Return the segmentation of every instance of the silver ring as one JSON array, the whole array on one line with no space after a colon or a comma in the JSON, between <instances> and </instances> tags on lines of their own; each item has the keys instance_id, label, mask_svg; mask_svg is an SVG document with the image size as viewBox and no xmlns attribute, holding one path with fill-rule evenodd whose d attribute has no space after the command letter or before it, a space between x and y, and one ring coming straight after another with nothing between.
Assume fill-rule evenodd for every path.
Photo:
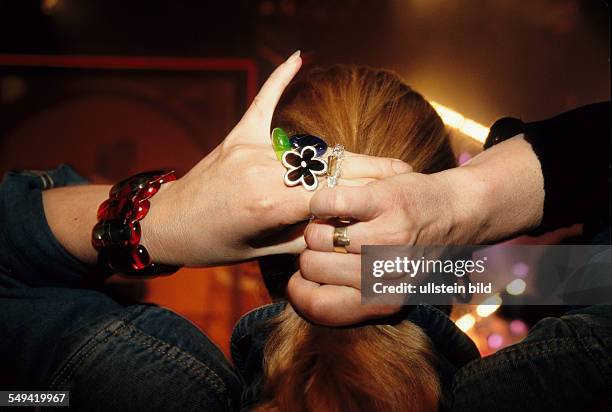
<instances>
[{"instance_id":1,"label":"silver ring","mask_svg":"<svg viewBox=\"0 0 612 412\"><path fill-rule=\"evenodd\" d=\"M328 166L327 173L326 177L327 187L332 188L336 186L341 175L341 166L344 159L344 146L340 144L337 144L333 147L331 155L328 156Z\"/></svg>"}]
</instances>

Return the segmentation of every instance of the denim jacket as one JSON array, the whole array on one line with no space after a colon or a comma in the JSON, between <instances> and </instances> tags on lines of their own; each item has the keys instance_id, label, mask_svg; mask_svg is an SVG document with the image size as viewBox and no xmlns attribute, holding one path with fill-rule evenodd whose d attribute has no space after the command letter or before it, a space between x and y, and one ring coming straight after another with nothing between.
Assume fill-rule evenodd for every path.
<instances>
[{"instance_id":1,"label":"denim jacket","mask_svg":"<svg viewBox=\"0 0 612 412\"><path fill-rule=\"evenodd\" d=\"M70 403L73 410L180 410L229 411L247 409L256 401L261 371L261 355L265 338L258 325L281 310L282 304L268 306L246 315L238 324L232 338L233 367L211 340L187 320L168 310L150 305L123 306L98 291L88 289L88 268L69 254L54 237L45 219L41 196L41 190L85 181L65 165L53 171L43 172L8 173L0 187L0 390L71 390ZM407 316L426 331L445 360L440 369L444 392L442 409L457 411L605 411L612 405L612 311L608 306L581 308L558 318L547 318L538 323L523 342L480 360L473 344L439 310L420 305Z\"/></svg>"},{"instance_id":2,"label":"denim jacket","mask_svg":"<svg viewBox=\"0 0 612 412\"><path fill-rule=\"evenodd\" d=\"M66 252L53 236L47 224L42 206L41 189L83 183L83 179L65 165L55 170L43 173L8 173L0 187L0 390L70 390L70 407L75 410L100 411L178 410L231 411L239 408L242 386L241 379L216 345L189 321L168 310L150 305L122 306L104 294L87 288L87 267Z\"/></svg>"}]
</instances>

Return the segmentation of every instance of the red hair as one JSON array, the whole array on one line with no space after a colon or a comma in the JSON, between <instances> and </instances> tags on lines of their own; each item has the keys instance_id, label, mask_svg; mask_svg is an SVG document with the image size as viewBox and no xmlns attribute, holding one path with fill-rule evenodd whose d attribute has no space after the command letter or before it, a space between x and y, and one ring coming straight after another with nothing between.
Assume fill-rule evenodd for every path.
<instances>
[{"instance_id":1,"label":"red hair","mask_svg":"<svg viewBox=\"0 0 612 412\"><path fill-rule=\"evenodd\" d=\"M289 305L274 321L264 352L264 380L260 402L255 411L382 411L436 411L440 394L440 385L434 365L436 356L429 339L419 327L407 321L394 325L370 325L345 328L334 328L315 325L302 318ZM430 104L392 72L354 66L336 66L329 69L311 71L301 80L290 85L279 102L273 121L274 127L281 127L289 133L307 133L325 138L326 142L343 144L349 151L371 155L399 158L410 163L416 172L431 173L455 166L454 157L444 125Z\"/></svg>"}]
</instances>

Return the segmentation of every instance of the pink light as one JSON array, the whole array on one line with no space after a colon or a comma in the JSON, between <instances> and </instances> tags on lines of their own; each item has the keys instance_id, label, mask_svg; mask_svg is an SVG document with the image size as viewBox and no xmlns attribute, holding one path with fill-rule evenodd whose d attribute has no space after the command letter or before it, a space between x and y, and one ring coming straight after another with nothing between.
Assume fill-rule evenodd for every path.
<instances>
[{"instance_id":1,"label":"pink light","mask_svg":"<svg viewBox=\"0 0 612 412\"><path fill-rule=\"evenodd\" d=\"M509 326L511 334L517 336L522 336L527 334L528 330L528 328L526 324L521 320L516 319L511 321Z\"/></svg>"},{"instance_id":2,"label":"pink light","mask_svg":"<svg viewBox=\"0 0 612 412\"><path fill-rule=\"evenodd\" d=\"M502 336L496 333L494 333L488 336L487 340L488 346L492 349L499 349L503 344L503 340Z\"/></svg>"},{"instance_id":3,"label":"pink light","mask_svg":"<svg viewBox=\"0 0 612 412\"><path fill-rule=\"evenodd\" d=\"M472 157L469 153L465 152L463 152L459 155L458 160L459 165L461 165L465 163L471 159Z\"/></svg>"},{"instance_id":4,"label":"pink light","mask_svg":"<svg viewBox=\"0 0 612 412\"><path fill-rule=\"evenodd\" d=\"M514 275L520 278L524 278L528 275L529 271L529 267L526 263L522 262L516 262L512 267L512 271Z\"/></svg>"}]
</instances>

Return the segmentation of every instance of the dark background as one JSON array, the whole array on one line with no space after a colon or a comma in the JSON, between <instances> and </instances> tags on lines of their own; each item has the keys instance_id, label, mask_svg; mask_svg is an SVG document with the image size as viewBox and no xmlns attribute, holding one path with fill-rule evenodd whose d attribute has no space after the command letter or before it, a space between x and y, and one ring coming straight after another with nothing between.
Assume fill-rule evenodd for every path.
<instances>
[{"instance_id":1,"label":"dark background","mask_svg":"<svg viewBox=\"0 0 612 412\"><path fill-rule=\"evenodd\" d=\"M310 55L313 64L356 63L395 68L428 97L448 106L486 125L502 114L537 118L548 116L571 106L609 98L609 16L606 2L597 0L471 0L455 1L433 0L257 0L185 1L54 0L50 1L0 0L0 53L174 56L248 57L257 60L263 78L275 64L299 48Z\"/></svg>"}]
</instances>

